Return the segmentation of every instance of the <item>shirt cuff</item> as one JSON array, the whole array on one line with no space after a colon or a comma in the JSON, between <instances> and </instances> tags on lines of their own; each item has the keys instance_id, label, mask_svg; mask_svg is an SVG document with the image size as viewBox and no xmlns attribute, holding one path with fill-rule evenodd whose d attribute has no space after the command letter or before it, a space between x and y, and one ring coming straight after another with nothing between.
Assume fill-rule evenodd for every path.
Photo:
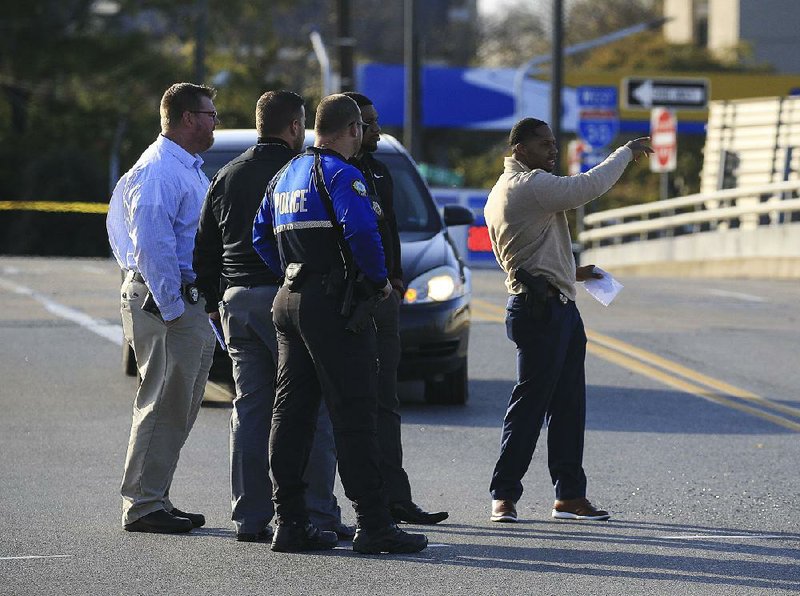
<instances>
[{"instance_id":1,"label":"shirt cuff","mask_svg":"<svg viewBox=\"0 0 800 596\"><path fill-rule=\"evenodd\" d=\"M179 297L175 302L163 307L159 307L163 318L165 322L174 320L181 316L185 310L183 299Z\"/></svg>"}]
</instances>

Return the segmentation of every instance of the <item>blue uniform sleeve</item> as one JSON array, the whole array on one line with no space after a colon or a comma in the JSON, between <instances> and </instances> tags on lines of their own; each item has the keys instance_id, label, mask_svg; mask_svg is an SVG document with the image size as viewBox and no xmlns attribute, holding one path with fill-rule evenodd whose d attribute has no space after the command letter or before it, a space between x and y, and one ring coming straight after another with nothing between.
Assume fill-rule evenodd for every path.
<instances>
[{"instance_id":1,"label":"blue uniform sleeve","mask_svg":"<svg viewBox=\"0 0 800 596\"><path fill-rule=\"evenodd\" d=\"M330 184L330 192L335 214L343 229L345 239L350 246L355 264L376 287L383 287L388 279L383 248L377 225L377 219L367 194L366 185L362 174L355 167L349 166L335 173Z\"/></svg>"},{"instance_id":2,"label":"blue uniform sleeve","mask_svg":"<svg viewBox=\"0 0 800 596\"><path fill-rule=\"evenodd\" d=\"M255 217L253 227L253 246L255 250L268 267L278 276L283 276L283 271L274 232L272 213L272 205L270 199L272 185L269 186Z\"/></svg>"}]
</instances>

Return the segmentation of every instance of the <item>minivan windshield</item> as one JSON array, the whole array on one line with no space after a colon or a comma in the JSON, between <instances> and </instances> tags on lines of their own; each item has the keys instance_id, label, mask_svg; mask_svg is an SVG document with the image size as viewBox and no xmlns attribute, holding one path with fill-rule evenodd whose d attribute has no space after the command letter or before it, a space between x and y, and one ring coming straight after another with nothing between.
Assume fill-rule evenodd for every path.
<instances>
[{"instance_id":1,"label":"minivan windshield","mask_svg":"<svg viewBox=\"0 0 800 596\"><path fill-rule=\"evenodd\" d=\"M378 151L376 157L389 168L394 183L394 204L398 230L406 240L422 240L430 237L441 230L441 220L431 197L414 165L403 154ZM210 180L218 170L239 155L242 151L218 150L213 148L201 155L204 160L202 168Z\"/></svg>"}]
</instances>

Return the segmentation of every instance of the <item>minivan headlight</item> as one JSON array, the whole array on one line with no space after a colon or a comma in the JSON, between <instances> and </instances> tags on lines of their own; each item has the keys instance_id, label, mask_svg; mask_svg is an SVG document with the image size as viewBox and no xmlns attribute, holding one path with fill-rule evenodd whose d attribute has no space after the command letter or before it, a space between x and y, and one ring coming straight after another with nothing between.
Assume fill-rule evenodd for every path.
<instances>
[{"instance_id":1,"label":"minivan headlight","mask_svg":"<svg viewBox=\"0 0 800 596\"><path fill-rule=\"evenodd\" d=\"M404 299L405 303L412 304L440 302L463 296L466 289L459 273L454 268L447 266L440 266L424 273L411 281L408 285Z\"/></svg>"}]
</instances>

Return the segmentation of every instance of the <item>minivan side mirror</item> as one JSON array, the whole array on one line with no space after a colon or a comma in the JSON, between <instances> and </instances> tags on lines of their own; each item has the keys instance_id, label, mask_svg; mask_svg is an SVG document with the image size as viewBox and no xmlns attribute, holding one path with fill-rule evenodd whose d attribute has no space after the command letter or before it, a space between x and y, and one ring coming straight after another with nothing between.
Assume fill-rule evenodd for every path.
<instances>
[{"instance_id":1,"label":"minivan side mirror","mask_svg":"<svg viewBox=\"0 0 800 596\"><path fill-rule=\"evenodd\" d=\"M459 205L445 205L443 212L445 226L452 226L469 225L474 222L474 216L471 210Z\"/></svg>"}]
</instances>

